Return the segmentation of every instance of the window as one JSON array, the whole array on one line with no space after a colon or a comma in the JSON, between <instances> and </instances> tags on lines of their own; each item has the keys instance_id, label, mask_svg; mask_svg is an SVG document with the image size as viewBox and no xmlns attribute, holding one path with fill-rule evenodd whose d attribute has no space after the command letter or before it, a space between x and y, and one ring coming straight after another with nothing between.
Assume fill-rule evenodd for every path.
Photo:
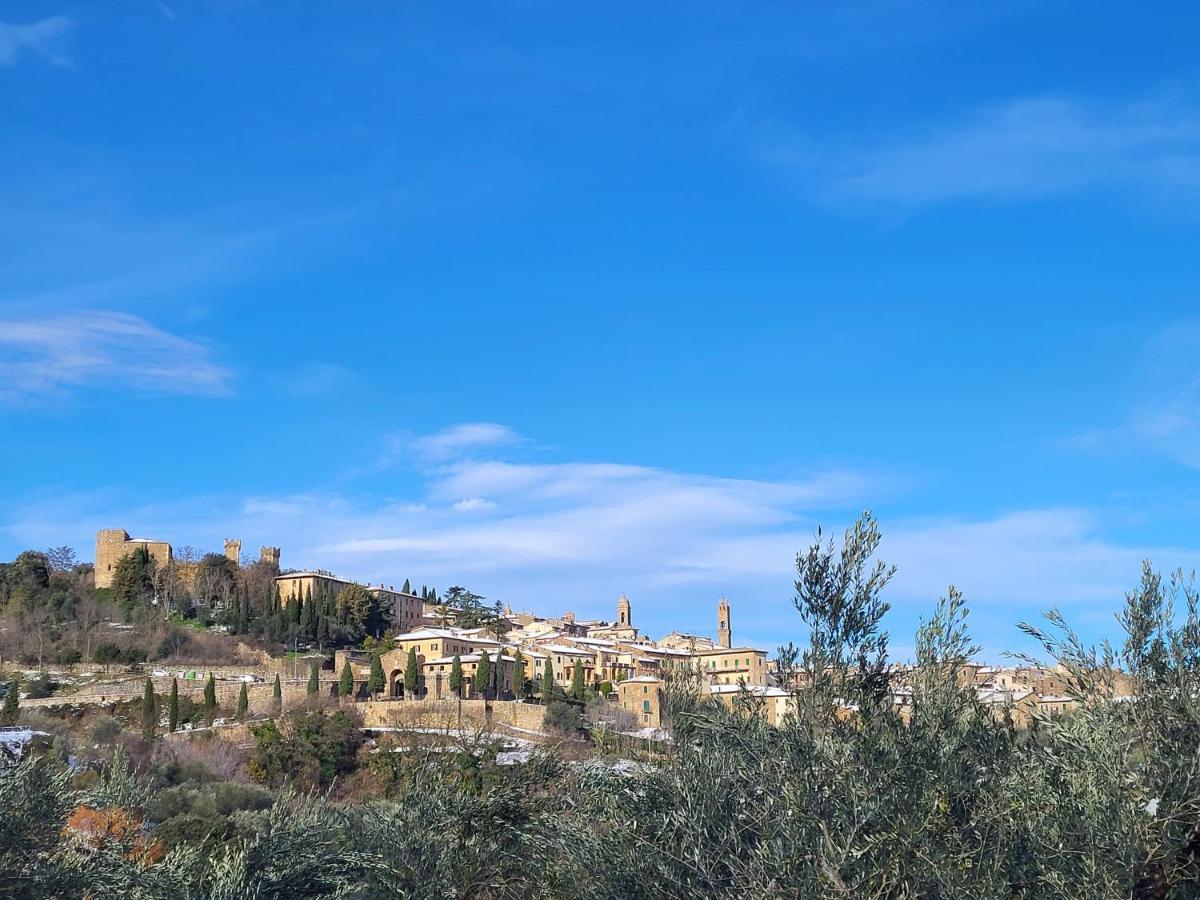
<instances>
[{"instance_id":1,"label":"window","mask_svg":"<svg viewBox=\"0 0 1200 900\"><path fill-rule=\"evenodd\" d=\"M650 700L643 700L643 710L646 714L650 712Z\"/></svg>"}]
</instances>

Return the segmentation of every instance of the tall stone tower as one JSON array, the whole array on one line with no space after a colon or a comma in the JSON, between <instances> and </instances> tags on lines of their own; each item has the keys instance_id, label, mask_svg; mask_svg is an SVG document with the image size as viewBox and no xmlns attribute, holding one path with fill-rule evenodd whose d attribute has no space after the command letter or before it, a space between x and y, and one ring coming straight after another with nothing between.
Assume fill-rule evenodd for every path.
<instances>
[{"instance_id":1,"label":"tall stone tower","mask_svg":"<svg viewBox=\"0 0 1200 900\"><path fill-rule=\"evenodd\" d=\"M124 545L129 539L128 533L123 529L105 529L97 532L94 575L96 588L102 588L111 587L113 582L113 572L115 565L126 552Z\"/></svg>"},{"instance_id":2,"label":"tall stone tower","mask_svg":"<svg viewBox=\"0 0 1200 900\"><path fill-rule=\"evenodd\" d=\"M240 564L241 547L241 543L240 539L225 539L224 545L226 558L233 562L235 566Z\"/></svg>"},{"instance_id":3,"label":"tall stone tower","mask_svg":"<svg viewBox=\"0 0 1200 900\"><path fill-rule=\"evenodd\" d=\"M272 565L277 569L279 566L281 551L279 547L274 547L264 546L260 548L260 562Z\"/></svg>"},{"instance_id":4,"label":"tall stone tower","mask_svg":"<svg viewBox=\"0 0 1200 900\"><path fill-rule=\"evenodd\" d=\"M726 598L722 596L718 603L718 643L721 648L730 649L732 636L731 631L730 606Z\"/></svg>"},{"instance_id":5,"label":"tall stone tower","mask_svg":"<svg viewBox=\"0 0 1200 900\"><path fill-rule=\"evenodd\" d=\"M623 593L618 602L618 620L617 625L625 627L632 627L631 610L631 605L629 600Z\"/></svg>"}]
</instances>

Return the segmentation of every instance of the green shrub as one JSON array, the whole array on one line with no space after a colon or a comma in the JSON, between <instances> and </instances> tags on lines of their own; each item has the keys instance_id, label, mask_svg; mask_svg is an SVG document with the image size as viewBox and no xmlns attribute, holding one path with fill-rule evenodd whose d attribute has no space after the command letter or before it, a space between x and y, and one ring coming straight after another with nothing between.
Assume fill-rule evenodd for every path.
<instances>
[{"instance_id":1,"label":"green shrub","mask_svg":"<svg viewBox=\"0 0 1200 900\"><path fill-rule=\"evenodd\" d=\"M582 714L578 706L564 701L552 701L546 706L543 720L545 726L553 730L566 734L578 732L583 726Z\"/></svg>"}]
</instances>

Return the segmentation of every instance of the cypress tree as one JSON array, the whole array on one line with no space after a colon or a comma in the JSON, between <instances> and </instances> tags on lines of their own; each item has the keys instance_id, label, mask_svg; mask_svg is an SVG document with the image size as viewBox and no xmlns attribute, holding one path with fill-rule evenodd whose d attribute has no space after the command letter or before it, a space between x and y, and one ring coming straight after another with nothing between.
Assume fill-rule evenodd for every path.
<instances>
[{"instance_id":1,"label":"cypress tree","mask_svg":"<svg viewBox=\"0 0 1200 900\"><path fill-rule=\"evenodd\" d=\"M276 673L273 686L272 696L276 714L282 712L282 696L280 674Z\"/></svg>"},{"instance_id":2,"label":"cypress tree","mask_svg":"<svg viewBox=\"0 0 1200 900\"><path fill-rule=\"evenodd\" d=\"M492 667L487 652L481 652L475 678L475 686L478 688L484 699L487 699Z\"/></svg>"},{"instance_id":3,"label":"cypress tree","mask_svg":"<svg viewBox=\"0 0 1200 900\"><path fill-rule=\"evenodd\" d=\"M248 692L246 683L242 682L237 702L236 717L237 721L244 721L246 717L248 706Z\"/></svg>"},{"instance_id":4,"label":"cypress tree","mask_svg":"<svg viewBox=\"0 0 1200 900\"><path fill-rule=\"evenodd\" d=\"M522 654L517 649L515 656L512 679L513 690L518 698L525 696L525 662Z\"/></svg>"},{"instance_id":5,"label":"cypress tree","mask_svg":"<svg viewBox=\"0 0 1200 900\"><path fill-rule=\"evenodd\" d=\"M298 591L292 596L288 605L288 609L291 623L298 626L301 622L302 604L302 599Z\"/></svg>"},{"instance_id":6,"label":"cypress tree","mask_svg":"<svg viewBox=\"0 0 1200 900\"><path fill-rule=\"evenodd\" d=\"M548 703L554 696L556 687L554 677L552 658L547 655L542 681L542 686L541 691L543 703Z\"/></svg>"},{"instance_id":7,"label":"cypress tree","mask_svg":"<svg viewBox=\"0 0 1200 900\"><path fill-rule=\"evenodd\" d=\"M460 700L462 698L463 678L463 674L460 656L456 653L452 660L452 666L450 674L449 683L450 688Z\"/></svg>"},{"instance_id":8,"label":"cypress tree","mask_svg":"<svg viewBox=\"0 0 1200 900\"><path fill-rule=\"evenodd\" d=\"M573 666L571 690L572 697L577 700L583 700L585 696L586 690L584 679L583 664L577 660Z\"/></svg>"},{"instance_id":9,"label":"cypress tree","mask_svg":"<svg viewBox=\"0 0 1200 900\"><path fill-rule=\"evenodd\" d=\"M16 726L19 715L19 680L15 677L9 684L3 707L0 711L0 726Z\"/></svg>"},{"instance_id":10,"label":"cypress tree","mask_svg":"<svg viewBox=\"0 0 1200 900\"><path fill-rule=\"evenodd\" d=\"M344 664L339 683L338 691L339 697L347 697L351 695L353 691L353 674L348 657Z\"/></svg>"},{"instance_id":11,"label":"cypress tree","mask_svg":"<svg viewBox=\"0 0 1200 900\"><path fill-rule=\"evenodd\" d=\"M376 696L384 690L385 682L385 677L382 666L380 654L377 651L372 657L371 668L367 684L367 691L369 695Z\"/></svg>"},{"instance_id":12,"label":"cypress tree","mask_svg":"<svg viewBox=\"0 0 1200 900\"><path fill-rule=\"evenodd\" d=\"M316 637L319 649L323 649L324 644L329 641L329 636L328 621L323 612L318 614Z\"/></svg>"},{"instance_id":13,"label":"cypress tree","mask_svg":"<svg viewBox=\"0 0 1200 900\"><path fill-rule=\"evenodd\" d=\"M179 722L179 703L177 679L173 678L172 683L169 700L168 723L169 732L173 733L177 731Z\"/></svg>"},{"instance_id":14,"label":"cypress tree","mask_svg":"<svg viewBox=\"0 0 1200 900\"><path fill-rule=\"evenodd\" d=\"M157 725L157 713L153 683L150 677L146 677L141 713L142 719L142 733L145 740L152 741L155 736Z\"/></svg>"},{"instance_id":15,"label":"cypress tree","mask_svg":"<svg viewBox=\"0 0 1200 900\"><path fill-rule=\"evenodd\" d=\"M216 704L215 683L215 679L212 673L210 673L206 682L203 694L203 709L206 725L212 726L215 716Z\"/></svg>"},{"instance_id":16,"label":"cypress tree","mask_svg":"<svg viewBox=\"0 0 1200 900\"><path fill-rule=\"evenodd\" d=\"M412 592L410 584L410 581L406 578L403 584L401 591L406 594L411 594Z\"/></svg>"},{"instance_id":17,"label":"cypress tree","mask_svg":"<svg viewBox=\"0 0 1200 900\"><path fill-rule=\"evenodd\" d=\"M300 634L305 640L309 640L315 636L316 623L314 622L313 611L314 613L311 597L301 605L301 613L299 623Z\"/></svg>"},{"instance_id":18,"label":"cypress tree","mask_svg":"<svg viewBox=\"0 0 1200 900\"><path fill-rule=\"evenodd\" d=\"M420 686L419 682L420 678L418 661L415 647L410 647L406 660L405 677L405 688L406 696L410 696L413 699L417 699L420 694Z\"/></svg>"},{"instance_id":19,"label":"cypress tree","mask_svg":"<svg viewBox=\"0 0 1200 900\"><path fill-rule=\"evenodd\" d=\"M319 682L318 665L314 662L310 668L310 674L307 686L307 694L311 696L319 693Z\"/></svg>"}]
</instances>

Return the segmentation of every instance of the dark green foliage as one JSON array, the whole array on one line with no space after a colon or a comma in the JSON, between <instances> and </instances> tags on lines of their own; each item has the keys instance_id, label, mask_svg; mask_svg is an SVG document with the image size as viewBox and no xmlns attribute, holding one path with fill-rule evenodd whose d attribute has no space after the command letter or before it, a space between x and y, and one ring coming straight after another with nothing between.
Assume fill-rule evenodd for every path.
<instances>
[{"instance_id":1,"label":"dark green foliage","mask_svg":"<svg viewBox=\"0 0 1200 900\"><path fill-rule=\"evenodd\" d=\"M203 712L205 724L211 727L215 718L216 704L215 678L211 672L206 681L203 693Z\"/></svg>"},{"instance_id":2,"label":"dark green foliage","mask_svg":"<svg viewBox=\"0 0 1200 900\"><path fill-rule=\"evenodd\" d=\"M146 548L140 546L120 559L113 570L112 592L114 599L127 605L149 601L153 596L153 587L156 563Z\"/></svg>"},{"instance_id":3,"label":"dark green foliage","mask_svg":"<svg viewBox=\"0 0 1200 900\"><path fill-rule=\"evenodd\" d=\"M464 678L460 656L455 654L452 660L451 670L449 678L449 686L451 691L461 699L464 682Z\"/></svg>"},{"instance_id":4,"label":"dark green foliage","mask_svg":"<svg viewBox=\"0 0 1200 900\"><path fill-rule=\"evenodd\" d=\"M310 667L310 671L306 691L309 696L313 696L318 694L320 689L319 676L319 668L318 664L314 662Z\"/></svg>"},{"instance_id":5,"label":"dark green foliage","mask_svg":"<svg viewBox=\"0 0 1200 900\"><path fill-rule=\"evenodd\" d=\"M518 649L515 653L512 677L512 684L513 690L517 697L520 698L527 696L527 685L525 669L525 661L524 657Z\"/></svg>"},{"instance_id":6,"label":"dark green foliage","mask_svg":"<svg viewBox=\"0 0 1200 900\"><path fill-rule=\"evenodd\" d=\"M353 712L341 708L333 712L294 712L279 720L252 727L256 745L249 769L256 779L266 784L279 785L285 781L305 788L328 787L338 775L348 773L353 767L355 754L363 741L361 722Z\"/></svg>"},{"instance_id":7,"label":"dark green foliage","mask_svg":"<svg viewBox=\"0 0 1200 900\"><path fill-rule=\"evenodd\" d=\"M8 683L3 705L0 709L0 726L11 726L16 725L19 717L19 681L15 679Z\"/></svg>"},{"instance_id":8,"label":"dark green foliage","mask_svg":"<svg viewBox=\"0 0 1200 900\"><path fill-rule=\"evenodd\" d=\"M543 703L549 703L555 696L557 691L555 682L552 658L548 654L545 661L541 685L541 698Z\"/></svg>"},{"instance_id":9,"label":"dark green foliage","mask_svg":"<svg viewBox=\"0 0 1200 900\"><path fill-rule=\"evenodd\" d=\"M235 717L238 721L244 721L246 717L248 708L248 691L247 686L244 682L241 686L237 702Z\"/></svg>"},{"instance_id":10,"label":"dark green foliage","mask_svg":"<svg viewBox=\"0 0 1200 900\"><path fill-rule=\"evenodd\" d=\"M169 699L168 722L168 730L171 734L177 731L180 719L180 711L177 679L172 678L172 684Z\"/></svg>"},{"instance_id":11,"label":"dark green foliage","mask_svg":"<svg viewBox=\"0 0 1200 900\"><path fill-rule=\"evenodd\" d=\"M490 628L501 634L509 629L510 623L503 616L503 612L499 603L490 607L483 604L484 597L476 594L460 586L452 586L445 591L440 604L455 626L465 628L476 628L483 627ZM431 598L436 600L436 594Z\"/></svg>"},{"instance_id":12,"label":"dark green foliage","mask_svg":"<svg viewBox=\"0 0 1200 900\"><path fill-rule=\"evenodd\" d=\"M379 694L383 691L385 684L385 675L382 667L381 658L378 651L372 654L370 671L366 688L369 695L374 696Z\"/></svg>"},{"instance_id":13,"label":"dark green foliage","mask_svg":"<svg viewBox=\"0 0 1200 900\"><path fill-rule=\"evenodd\" d=\"M420 696L420 673L419 664L415 648L410 647L407 654L404 680L406 696L414 699Z\"/></svg>"},{"instance_id":14,"label":"dark green foliage","mask_svg":"<svg viewBox=\"0 0 1200 900\"><path fill-rule=\"evenodd\" d=\"M584 700L586 693L586 687L584 677L584 668L581 662L577 660L572 669L571 698L578 700Z\"/></svg>"},{"instance_id":15,"label":"dark green foliage","mask_svg":"<svg viewBox=\"0 0 1200 900\"><path fill-rule=\"evenodd\" d=\"M577 732L583 725L581 710L577 705L563 701L552 701L545 707L544 723L547 727L559 732L566 734Z\"/></svg>"},{"instance_id":16,"label":"dark green foliage","mask_svg":"<svg viewBox=\"0 0 1200 900\"><path fill-rule=\"evenodd\" d=\"M339 697L350 697L353 693L354 687L353 674L349 659L347 658L344 664L339 683L338 690Z\"/></svg>"},{"instance_id":17,"label":"dark green foliage","mask_svg":"<svg viewBox=\"0 0 1200 900\"><path fill-rule=\"evenodd\" d=\"M181 628L172 628L160 641L155 654L156 659L164 659L174 656L186 657L192 642L188 632Z\"/></svg>"},{"instance_id":18,"label":"dark green foliage","mask_svg":"<svg viewBox=\"0 0 1200 900\"><path fill-rule=\"evenodd\" d=\"M486 699L490 696L490 688L492 669L490 659L486 651L481 651L479 661L477 665L475 677L475 690Z\"/></svg>"},{"instance_id":19,"label":"dark green foliage","mask_svg":"<svg viewBox=\"0 0 1200 900\"><path fill-rule=\"evenodd\" d=\"M154 739L157 730L158 714L156 699L152 679L146 678L141 710L142 737L149 741Z\"/></svg>"},{"instance_id":20,"label":"dark green foliage","mask_svg":"<svg viewBox=\"0 0 1200 900\"><path fill-rule=\"evenodd\" d=\"M48 674L39 674L29 679L25 684L25 688L26 700L43 699L52 696L55 687Z\"/></svg>"}]
</instances>

